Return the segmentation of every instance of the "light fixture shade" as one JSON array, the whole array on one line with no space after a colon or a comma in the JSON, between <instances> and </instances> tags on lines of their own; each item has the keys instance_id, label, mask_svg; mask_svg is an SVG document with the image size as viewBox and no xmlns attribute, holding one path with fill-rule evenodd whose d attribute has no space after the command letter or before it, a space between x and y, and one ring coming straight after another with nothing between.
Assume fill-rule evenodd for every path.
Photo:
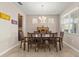
<instances>
[{"instance_id":1,"label":"light fixture shade","mask_svg":"<svg viewBox=\"0 0 79 59\"><path fill-rule=\"evenodd\" d=\"M45 20L46 20L46 17L44 16L41 17Z\"/></svg>"},{"instance_id":2,"label":"light fixture shade","mask_svg":"<svg viewBox=\"0 0 79 59\"><path fill-rule=\"evenodd\" d=\"M38 18L39 20L43 18L41 17L40 15Z\"/></svg>"},{"instance_id":3,"label":"light fixture shade","mask_svg":"<svg viewBox=\"0 0 79 59\"><path fill-rule=\"evenodd\" d=\"M40 16L38 17L41 22L42 23L46 23L45 19L46 21L46 17L44 16Z\"/></svg>"}]
</instances>

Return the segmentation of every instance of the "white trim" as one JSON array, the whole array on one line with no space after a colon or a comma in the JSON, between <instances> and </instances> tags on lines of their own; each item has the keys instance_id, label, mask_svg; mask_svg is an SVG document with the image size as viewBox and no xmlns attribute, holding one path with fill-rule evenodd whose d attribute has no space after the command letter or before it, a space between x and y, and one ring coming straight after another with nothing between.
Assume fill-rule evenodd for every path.
<instances>
[{"instance_id":1,"label":"white trim","mask_svg":"<svg viewBox=\"0 0 79 59\"><path fill-rule=\"evenodd\" d=\"M17 44L9 48L1 53L0 52L0 56L1 56L9 51L15 47L19 45L20 44Z\"/></svg>"},{"instance_id":2,"label":"white trim","mask_svg":"<svg viewBox=\"0 0 79 59\"><path fill-rule=\"evenodd\" d=\"M74 50L74 51L79 52L79 50L75 48L71 45L64 41L63 43L65 44Z\"/></svg>"},{"instance_id":3,"label":"white trim","mask_svg":"<svg viewBox=\"0 0 79 59\"><path fill-rule=\"evenodd\" d=\"M64 17L72 13L73 12L74 12L79 9L79 7L76 7L74 8L64 15Z\"/></svg>"}]
</instances>

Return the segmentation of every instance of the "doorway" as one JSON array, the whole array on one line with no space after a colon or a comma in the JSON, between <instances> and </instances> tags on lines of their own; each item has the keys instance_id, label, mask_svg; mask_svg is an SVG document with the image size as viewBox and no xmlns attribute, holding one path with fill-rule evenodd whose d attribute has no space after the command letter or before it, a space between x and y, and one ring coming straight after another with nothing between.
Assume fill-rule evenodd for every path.
<instances>
[{"instance_id":1,"label":"doorway","mask_svg":"<svg viewBox=\"0 0 79 59\"><path fill-rule=\"evenodd\" d=\"M22 40L20 38L20 30L22 30L23 18L23 16L19 14L18 15L18 41Z\"/></svg>"}]
</instances>

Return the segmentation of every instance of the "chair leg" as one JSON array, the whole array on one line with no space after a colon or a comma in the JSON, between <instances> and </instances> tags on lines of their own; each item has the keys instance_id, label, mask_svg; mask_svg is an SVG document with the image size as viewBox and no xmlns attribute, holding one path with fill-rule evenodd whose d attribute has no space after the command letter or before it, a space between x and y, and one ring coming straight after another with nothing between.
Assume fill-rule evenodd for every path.
<instances>
[{"instance_id":1,"label":"chair leg","mask_svg":"<svg viewBox=\"0 0 79 59\"><path fill-rule=\"evenodd\" d=\"M56 44L55 41L56 40L53 41L54 47L55 49L56 45L54 44Z\"/></svg>"},{"instance_id":2,"label":"chair leg","mask_svg":"<svg viewBox=\"0 0 79 59\"><path fill-rule=\"evenodd\" d=\"M44 44L44 48L43 46L44 49L44 52L46 52L46 46Z\"/></svg>"},{"instance_id":3,"label":"chair leg","mask_svg":"<svg viewBox=\"0 0 79 59\"><path fill-rule=\"evenodd\" d=\"M24 52L26 49L26 42L24 42Z\"/></svg>"},{"instance_id":4,"label":"chair leg","mask_svg":"<svg viewBox=\"0 0 79 59\"><path fill-rule=\"evenodd\" d=\"M63 39L61 37L61 46L63 49Z\"/></svg>"},{"instance_id":5,"label":"chair leg","mask_svg":"<svg viewBox=\"0 0 79 59\"><path fill-rule=\"evenodd\" d=\"M60 51L63 47L63 42L61 38L59 41L59 45Z\"/></svg>"},{"instance_id":6,"label":"chair leg","mask_svg":"<svg viewBox=\"0 0 79 59\"><path fill-rule=\"evenodd\" d=\"M37 50L37 44L35 44L35 53Z\"/></svg>"},{"instance_id":7,"label":"chair leg","mask_svg":"<svg viewBox=\"0 0 79 59\"><path fill-rule=\"evenodd\" d=\"M47 47L49 47L49 51L51 51L50 45Z\"/></svg>"},{"instance_id":8,"label":"chair leg","mask_svg":"<svg viewBox=\"0 0 79 59\"><path fill-rule=\"evenodd\" d=\"M59 42L59 48L61 51L61 44L63 43Z\"/></svg>"},{"instance_id":9,"label":"chair leg","mask_svg":"<svg viewBox=\"0 0 79 59\"><path fill-rule=\"evenodd\" d=\"M20 48L22 48L22 42L21 40Z\"/></svg>"},{"instance_id":10,"label":"chair leg","mask_svg":"<svg viewBox=\"0 0 79 59\"><path fill-rule=\"evenodd\" d=\"M56 52L58 52L58 50L57 41L55 41Z\"/></svg>"},{"instance_id":11,"label":"chair leg","mask_svg":"<svg viewBox=\"0 0 79 59\"><path fill-rule=\"evenodd\" d=\"M58 48L56 44L56 52L58 52Z\"/></svg>"},{"instance_id":12,"label":"chair leg","mask_svg":"<svg viewBox=\"0 0 79 59\"><path fill-rule=\"evenodd\" d=\"M28 53L29 51L29 42L28 44Z\"/></svg>"},{"instance_id":13,"label":"chair leg","mask_svg":"<svg viewBox=\"0 0 79 59\"><path fill-rule=\"evenodd\" d=\"M37 53L39 50L39 45L37 43Z\"/></svg>"},{"instance_id":14,"label":"chair leg","mask_svg":"<svg viewBox=\"0 0 79 59\"><path fill-rule=\"evenodd\" d=\"M62 45L62 49L63 47L63 41L61 41Z\"/></svg>"}]
</instances>

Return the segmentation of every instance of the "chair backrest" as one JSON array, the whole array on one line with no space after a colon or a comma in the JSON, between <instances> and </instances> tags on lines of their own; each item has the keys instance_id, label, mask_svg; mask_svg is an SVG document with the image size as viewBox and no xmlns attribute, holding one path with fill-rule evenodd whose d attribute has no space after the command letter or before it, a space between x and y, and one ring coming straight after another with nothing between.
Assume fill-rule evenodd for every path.
<instances>
[{"instance_id":1,"label":"chair backrest","mask_svg":"<svg viewBox=\"0 0 79 59\"><path fill-rule=\"evenodd\" d=\"M41 37L41 33L37 32L35 34L35 32L31 35L34 37Z\"/></svg>"},{"instance_id":2,"label":"chair backrest","mask_svg":"<svg viewBox=\"0 0 79 59\"><path fill-rule=\"evenodd\" d=\"M60 37L63 38L64 36L64 32L60 32Z\"/></svg>"},{"instance_id":3,"label":"chair backrest","mask_svg":"<svg viewBox=\"0 0 79 59\"><path fill-rule=\"evenodd\" d=\"M31 36L34 37L35 37L35 33L31 33Z\"/></svg>"},{"instance_id":4,"label":"chair backrest","mask_svg":"<svg viewBox=\"0 0 79 59\"><path fill-rule=\"evenodd\" d=\"M58 33L53 33L53 37L57 37L58 35Z\"/></svg>"},{"instance_id":5,"label":"chair backrest","mask_svg":"<svg viewBox=\"0 0 79 59\"><path fill-rule=\"evenodd\" d=\"M28 37L32 37L32 33L29 33L28 31L27 35Z\"/></svg>"},{"instance_id":6,"label":"chair backrest","mask_svg":"<svg viewBox=\"0 0 79 59\"><path fill-rule=\"evenodd\" d=\"M45 33L45 37L50 37L50 33Z\"/></svg>"},{"instance_id":7,"label":"chair backrest","mask_svg":"<svg viewBox=\"0 0 79 59\"><path fill-rule=\"evenodd\" d=\"M24 36L22 29L20 32L19 30L20 34L20 39L23 40Z\"/></svg>"},{"instance_id":8,"label":"chair backrest","mask_svg":"<svg viewBox=\"0 0 79 59\"><path fill-rule=\"evenodd\" d=\"M34 33L40 33L38 31L34 31Z\"/></svg>"}]
</instances>

